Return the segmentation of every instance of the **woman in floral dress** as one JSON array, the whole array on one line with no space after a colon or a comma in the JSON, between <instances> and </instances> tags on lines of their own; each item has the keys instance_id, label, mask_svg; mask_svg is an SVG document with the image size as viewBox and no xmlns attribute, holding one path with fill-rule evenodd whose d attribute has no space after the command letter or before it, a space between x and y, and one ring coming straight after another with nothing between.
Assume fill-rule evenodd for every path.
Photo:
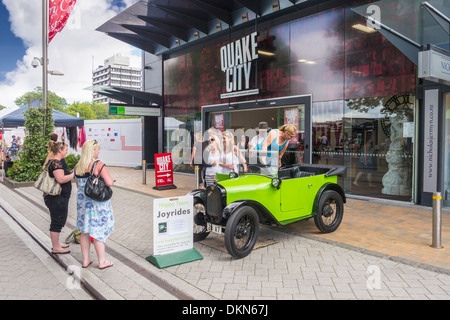
<instances>
[{"instance_id":1,"label":"woman in floral dress","mask_svg":"<svg viewBox=\"0 0 450 320\"><path fill-rule=\"evenodd\" d=\"M107 238L114 229L114 219L113 212L110 200L99 202L87 197L84 193L85 184L93 166L95 176L101 170L100 175L104 180L106 185L110 187L114 182L106 167L101 161L97 161L100 150L100 144L95 140L89 140L83 145L80 160L76 166L75 171L75 177L78 189L77 196L77 222L76 229L81 232L81 237L80 242L83 259L82 267L87 268L92 262L89 256L90 252L91 237L94 239L93 242L98 258L98 268L103 269L113 266L112 262L106 260L105 251L105 242Z\"/></svg>"}]
</instances>

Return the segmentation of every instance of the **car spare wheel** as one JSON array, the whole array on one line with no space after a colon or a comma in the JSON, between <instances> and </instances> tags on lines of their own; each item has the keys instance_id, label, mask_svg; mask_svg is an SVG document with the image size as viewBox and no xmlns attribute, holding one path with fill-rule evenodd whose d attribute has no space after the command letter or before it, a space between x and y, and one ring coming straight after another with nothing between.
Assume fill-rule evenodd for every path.
<instances>
[{"instance_id":1,"label":"car spare wheel","mask_svg":"<svg viewBox=\"0 0 450 320\"><path fill-rule=\"evenodd\" d=\"M227 250L230 255L236 258L242 258L250 254L253 249L257 239L259 230L259 220L257 212L252 207L246 206L242 206L233 213L227 221L225 233L225 245Z\"/></svg>"}]
</instances>

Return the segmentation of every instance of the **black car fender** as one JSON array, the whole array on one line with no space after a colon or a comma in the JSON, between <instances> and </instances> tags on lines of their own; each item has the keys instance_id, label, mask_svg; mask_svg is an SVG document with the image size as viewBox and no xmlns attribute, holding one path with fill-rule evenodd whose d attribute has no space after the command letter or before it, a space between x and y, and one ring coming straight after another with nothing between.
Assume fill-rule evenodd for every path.
<instances>
[{"instance_id":1,"label":"black car fender","mask_svg":"<svg viewBox=\"0 0 450 320\"><path fill-rule=\"evenodd\" d=\"M267 208L260 203L256 201L252 200L241 200L228 204L223 210L223 218L226 222L230 216L239 208L243 206L249 206L255 209L259 217L260 223L265 224L274 223L279 224Z\"/></svg>"},{"instance_id":2,"label":"black car fender","mask_svg":"<svg viewBox=\"0 0 450 320\"><path fill-rule=\"evenodd\" d=\"M327 183L322 186L317 193L314 202L313 207L312 214L314 217L317 213L317 209L320 197L325 191L332 190L338 192L341 196L343 200L343 203L346 203L346 196L344 191L340 185L339 184L331 183Z\"/></svg>"},{"instance_id":3,"label":"black car fender","mask_svg":"<svg viewBox=\"0 0 450 320\"><path fill-rule=\"evenodd\" d=\"M188 195L192 195L194 199L199 197L206 206L206 190L204 189L197 189L188 193Z\"/></svg>"}]
</instances>

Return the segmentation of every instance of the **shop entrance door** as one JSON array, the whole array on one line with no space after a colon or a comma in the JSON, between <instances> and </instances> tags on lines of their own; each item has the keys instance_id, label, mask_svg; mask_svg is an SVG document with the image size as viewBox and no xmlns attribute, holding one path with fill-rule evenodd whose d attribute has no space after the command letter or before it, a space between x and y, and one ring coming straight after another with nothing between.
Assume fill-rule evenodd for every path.
<instances>
[{"instance_id":1,"label":"shop entrance door","mask_svg":"<svg viewBox=\"0 0 450 320\"><path fill-rule=\"evenodd\" d=\"M266 133L264 130L266 123L269 129L277 129L285 124L291 124L297 127L297 134L289 141L288 148L282 160L284 165L298 163L311 163L312 156L311 151L311 95L305 95L273 99L205 106L202 107L202 118L203 132L213 126L221 131L231 130L239 140L236 142L241 150L251 151L251 148L262 141Z\"/></svg>"}]
</instances>

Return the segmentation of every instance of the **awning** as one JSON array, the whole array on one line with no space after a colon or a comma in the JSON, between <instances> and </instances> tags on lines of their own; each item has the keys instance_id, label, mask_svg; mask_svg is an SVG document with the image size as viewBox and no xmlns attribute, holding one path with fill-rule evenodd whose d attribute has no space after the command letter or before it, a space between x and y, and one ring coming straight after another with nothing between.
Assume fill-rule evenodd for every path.
<instances>
[{"instance_id":1,"label":"awning","mask_svg":"<svg viewBox=\"0 0 450 320\"><path fill-rule=\"evenodd\" d=\"M367 19L367 26L373 28L374 32L379 32L395 46L413 62L418 65L418 53L424 50L426 46L433 45L447 51L450 51L450 5L444 5L441 0L416 1L408 0L381 0L353 8L351 9Z\"/></svg>"},{"instance_id":2,"label":"awning","mask_svg":"<svg viewBox=\"0 0 450 320\"><path fill-rule=\"evenodd\" d=\"M139 1L102 25L97 30L117 39L132 45L155 55L166 54L173 52L193 43L199 43L217 36L227 34L230 28L236 29L255 25L256 20L263 21L290 13L306 7L318 6L327 0L279 0L269 1L247 0L149 0L147 1Z\"/></svg>"},{"instance_id":3,"label":"awning","mask_svg":"<svg viewBox=\"0 0 450 320\"><path fill-rule=\"evenodd\" d=\"M129 89L117 87L103 86L92 86L85 89L90 90L97 93L110 98L121 101L128 104L148 106L161 106L163 101L161 95L147 92Z\"/></svg>"},{"instance_id":4,"label":"awning","mask_svg":"<svg viewBox=\"0 0 450 320\"><path fill-rule=\"evenodd\" d=\"M0 118L0 127L13 127L24 126L25 120L23 114L30 106L24 106ZM84 126L84 120L80 118L66 114L56 110L53 110L53 115L54 123L55 127L81 126Z\"/></svg>"}]
</instances>

